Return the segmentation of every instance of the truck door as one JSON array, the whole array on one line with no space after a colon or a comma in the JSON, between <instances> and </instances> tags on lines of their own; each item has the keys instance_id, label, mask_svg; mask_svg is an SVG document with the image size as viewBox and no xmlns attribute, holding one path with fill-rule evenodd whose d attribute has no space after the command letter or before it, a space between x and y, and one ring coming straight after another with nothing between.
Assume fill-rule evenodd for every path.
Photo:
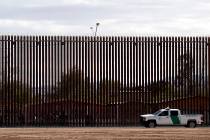
<instances>
[{"instance_id":1,"label":"truck door","mask_svg":"<svg viewBox=\"0 0 210 140\"><path fill-rule=\"evenodd\" d=\"M169 125L170 124L169 111L164 111L162 112L158 115L157 122L158 125Z\"/></svg>"},{"instance_id":2,"label":"truck door","mask_svg":"<svg viewBox=\"0 0 210 140\"><path fill-rule=\"evenodd\" d=\"M178 111L174 110L173 112L171 109L170 114L171 124L175 125L179 125L180 124L180 120L178 115Z\"/></svg>"}]
</instances>

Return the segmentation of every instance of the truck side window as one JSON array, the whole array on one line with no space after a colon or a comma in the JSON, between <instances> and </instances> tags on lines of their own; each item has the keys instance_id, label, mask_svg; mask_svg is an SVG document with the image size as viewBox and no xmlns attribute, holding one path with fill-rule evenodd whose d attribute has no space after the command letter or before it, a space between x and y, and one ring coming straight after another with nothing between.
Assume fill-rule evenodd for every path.
<instances>
[{"instance_id":1,"label":"truck side window","mask_svg":"<svg viewBox=\"0 0 210 140\"><path fill-rule=\"evenodd\" d=\"M178 111L170 111L171 116L178 116Z\"/></svg>"},{"instance_id":2,"label":"truck side window","mask_svg":"<svg viewBox=\"0 0 210 140\"><path fill-rule=\"evenodd\" d=\"M158 115L160 116L168 116L168 111L163 111L163 112Z\"/></svg>"}]
</instances>

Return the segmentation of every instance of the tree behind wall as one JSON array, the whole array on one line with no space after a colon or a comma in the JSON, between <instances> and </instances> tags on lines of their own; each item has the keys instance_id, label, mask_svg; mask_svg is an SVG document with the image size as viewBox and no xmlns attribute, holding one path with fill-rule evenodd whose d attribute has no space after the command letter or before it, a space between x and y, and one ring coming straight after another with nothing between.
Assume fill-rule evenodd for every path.
<instances>
[{"instance_id":1,"label":"tree behind wall","mask_svg":"<svg viewBox=\"0 0 210 140\"><path fill-rule=\"evenodd\" d=\"M88 94L90 90L90 84L88 78L89 77L85 77L83 71L75 67L71 69L69 69L67 73L62 73L61 78L61 80L59 81L54 89L54 93L53 94L48 96L48 99L63 99L76 100L83 99L83 101L85 97L85 93ZM88 97L90 97L89 95Z\"/></svg>"},{"instance_id":2,"label":"tree behind wall","mask_svg":"<svg viewBox=\"0 0 210 140\"><path fill-rule=\"evenodd\" d=\"M185 53L179 56L178 61L178 74L176 78L176 85L177 85L179 90L185 95L183 96L190 96L192 94L192 90L194 86L195 81L194 81L193 77L195 73L195 61L190 53L188 52L189 53Z\"/></svg>"}]
</instances>

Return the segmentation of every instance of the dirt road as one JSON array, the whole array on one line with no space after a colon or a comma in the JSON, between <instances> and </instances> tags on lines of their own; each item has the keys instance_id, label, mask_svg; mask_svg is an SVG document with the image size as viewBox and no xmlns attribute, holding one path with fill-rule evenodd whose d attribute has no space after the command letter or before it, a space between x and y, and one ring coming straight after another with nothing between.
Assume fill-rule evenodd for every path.
<instances>
[{"instance_id":1,"label":"dirt road","mask_svg":"<svg viewBox=\"0 0 210 140\"><path fill-rule=\"evenodd\" d=\"M163 127L165 128L158 127L154 129L144 128L140 128L136 127L132 128L119 128L116 127L112 128L0 128L0 140L72 140L76 139L81 140L125 140L129 139L130 140L135 140L139 139L144 140L210 140L210 128L198 128L192 129L181 127L173 128L169 128Z\"/></svg>"}]
</instances>

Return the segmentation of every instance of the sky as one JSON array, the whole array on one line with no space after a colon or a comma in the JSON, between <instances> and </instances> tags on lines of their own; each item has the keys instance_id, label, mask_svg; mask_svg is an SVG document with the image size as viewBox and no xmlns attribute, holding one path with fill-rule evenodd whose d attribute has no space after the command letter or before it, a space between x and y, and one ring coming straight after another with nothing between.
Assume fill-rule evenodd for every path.
<instances>
[{"instance_id":1,"label":"sky","mask_svg":"<svg viewBox=\"0 0 210 140\"><path fill-rule=\"evenodd\" d=\"M160 36L158 35L165 36L210 36L210 0L0 0L0 34L5 35L80 35L94 35L90 28L90 27L94 27L97 22L101 23L98 28L98 35L104 35L111 36L109 35L126 36L153 36L151 35Z\"/></svg>"}]
</instances>

